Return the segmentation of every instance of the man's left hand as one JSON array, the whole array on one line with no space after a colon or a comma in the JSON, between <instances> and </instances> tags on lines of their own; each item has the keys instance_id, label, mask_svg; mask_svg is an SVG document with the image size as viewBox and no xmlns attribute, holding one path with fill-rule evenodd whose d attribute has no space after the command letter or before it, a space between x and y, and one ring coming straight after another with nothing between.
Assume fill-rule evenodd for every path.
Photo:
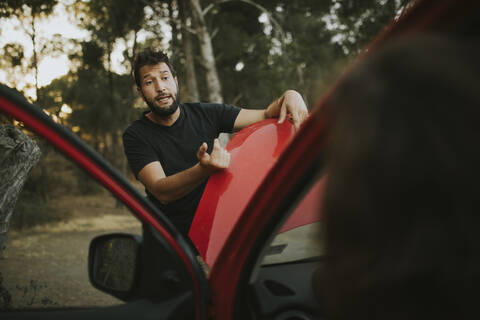
<instances>
[{"instance_id":1,"label":"man's left hand","mask_svg":"<svg viewBox=\"0 0 480 320\"><path fill-rule=\"evenodd\" d=\"M279 117L278 122L281 123L288 117L294 125L297 130L303 121L307 118L308 114L308 110L304 101L301 95L297 92L293 90L287 90L280 98L269 105L265 112L266 117L270 118L275 117Z\"/></svg>"}]
</instances>

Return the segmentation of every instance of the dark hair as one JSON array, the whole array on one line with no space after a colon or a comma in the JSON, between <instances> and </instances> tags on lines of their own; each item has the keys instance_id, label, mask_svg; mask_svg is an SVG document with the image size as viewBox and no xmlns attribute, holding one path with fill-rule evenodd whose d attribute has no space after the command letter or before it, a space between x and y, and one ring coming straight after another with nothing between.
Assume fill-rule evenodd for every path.
<instances>
[{"instance_id":1,"label":"dark hair","mask_svg":"<svg viewBox=\"0 0 480 320\"><path fill-rule=\"evenodd\" d=\"M137 87L141 87L140 70L143 66L148 65L155 65L162 62L166 64L169 68L173 76L176 76L175 70L173 68L170 62L168 57L165 53L161 51L157 51L150 47L149 47L138 53L134 61L134 77Z\"/></svg>"},{"instance_id":2,"label":"dark hair","mask_svg":"<svg viewBox=\"0 0 480 320\"><path fill-rule=\"evenodd\" d=\"M355 69L340 85L329 104L334 114L331 145L328 158L328 178L324 201L324 235L326 258L321 285L323 305L332 319L418 319L477 318L480 314L477 300L480 287L480 173L480 75L478 43L427 36L414 39L405 39L375 52Z\"/></svg>"}]
</instances>

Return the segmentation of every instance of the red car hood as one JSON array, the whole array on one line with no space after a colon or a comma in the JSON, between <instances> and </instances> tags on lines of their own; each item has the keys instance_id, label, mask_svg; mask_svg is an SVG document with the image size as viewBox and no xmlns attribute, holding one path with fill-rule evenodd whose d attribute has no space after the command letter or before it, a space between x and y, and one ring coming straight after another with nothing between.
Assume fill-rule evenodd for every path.
<instances>
[{"instance_id":1,"label":"red car hood","mask_svg":"<svg viewBox=\"0 0 480 320\"><path fill-rule=\"evenodd\" d=\"M231 155L231 161L228 169L213 174L210 178L196 212L189 235L199 251L201 255L210 266L214 265L220 251L242 213L258 187L277 160L279 156L291 140L295 132L293 125L288 120L279 125L275 119L269 119L249 126L240 131L232 137L226 146ZM311 210L295 210L280 232L302 225L310 223L318 220L318 205L309 205L313 203L318 203L318 196L324 184L316 183L300 206ZM300 211L304 214L295 214Z\"/></svg>"}]
</instances>

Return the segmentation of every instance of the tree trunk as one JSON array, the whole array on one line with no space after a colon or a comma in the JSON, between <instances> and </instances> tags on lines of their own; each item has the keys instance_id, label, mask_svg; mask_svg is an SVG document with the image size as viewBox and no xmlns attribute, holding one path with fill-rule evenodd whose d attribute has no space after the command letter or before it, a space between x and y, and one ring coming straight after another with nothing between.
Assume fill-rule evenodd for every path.
<instances>
[{"instance_id":1,"label":"tree trunk","mask_svg":"<svg viewBox=\"0 0 480 320\"><path fill-rule=\"evenodd\" d=\"M223 103L223 101L220 82L218 76L215 64L215 58L212 45L211 38L206 26L199 0L189 0L190 7L195 25L196 33L199 41L201 54L201 63L206 71L206 78L209 102Z\"/></svg>"},{"instance_id":2,"label":"tree trunk","mask_svg":"<svg viewBox=\"0 0 480 320\"><path fill-rule=\"evenodd\" d=\"M172 29L172 33L171 44L172 52L174 52L174 56L176 56L175 51L177 51L178 39L178 33L177 24L175 19L173 15L174 11L173 4L174 0L168 0L169 23Z\"/></svg>"},{"instance_id":3,"label":"tree trunk","mask_svg":"<svg viewBox=\"0 0 480 320\"><path fill-rule=\"evenodd\" d=\"M47 154L49 153L50 145L41 139L40 145L43 156L40 160L41 175L40 184L41 184L40 191L41 197L44 202L48 202L50 200L50 196L48 185L48 168L46 162ZM34 82L35 96L34 103L39 101L38 69L38 57L36 39L36 26L35 22L36 16L36 12L32 6L31 17L32 15L31 28L32 28L30 36L32 42L33 52L32 63L34 71Z\"/></svg>"},{"instance_id":4,"label":"tree trunk","mask_svg":"<svg viewBox=\"0 0 480 320\"><path fill-rule=\"evenodd\" d=\"M108 76L108 103L110 107L110 111L112 115L117 115L114 94L114 84L112 68L112 61L113 41L109 39L107 43L108 57L108 68L107 72ZM106 157L115 167L117 157L116 152L115 129L119 120L113 116L111 121L107 126L106 131L106 140L110 140L105 142L106 146L108 145L108 154ZM111 144L107 143L111 141Z\"/></svg>"},{"instance_id":5,"label":"tree trunk","mask_svg":"<svg viewBox=\"0 0 480 320\"><path fill-rule=\"evenodd\" d=\"M187 29L187 18L186 14L185 5L183 1L179 1L179 10L181 22L181 33L182 37L183 49L185 56L185 72L186 94L185 101L199 101L199 95L197 82L196 77L194 61L192 48L191 39L190 35Z\"/></svg>"},{"instance_id":6,"label":"tree trunk","mask_svg":"<svg viewBox=\"0 0 480 320\"><path fill-rule=\"evenodd\" d=\"M31 168L37 163L40 158L41 154L40 150L36 143L27 136L20 130L11 125L2 125L0 128L0 163L2 163L0 170L0 193L2 196L0 199L0 258L5 245L6 235L13 212L19 195L27 179Z\"/></svg>"},{"instance_id":7,"label":"tree trunk","mask_svg":"<svg viewBox=\"0 0 480 320\"><path fill-rule=\"evenodd\" d=\"M31 38L33 49L33 61L34 75L35 81L34 79L35 91L35 101L38 101L39 97L38 96L38 60L36 48L36 36L35 15L36 13L33 8L32 9L32 21L31 25L32 29Z\"/></svg>"}]
</instances>

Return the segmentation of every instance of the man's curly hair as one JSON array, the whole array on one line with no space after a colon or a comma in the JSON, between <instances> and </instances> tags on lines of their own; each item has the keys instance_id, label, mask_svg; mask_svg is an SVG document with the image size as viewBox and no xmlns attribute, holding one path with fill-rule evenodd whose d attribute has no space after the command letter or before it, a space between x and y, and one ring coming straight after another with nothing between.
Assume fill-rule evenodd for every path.
<instances>
[{"instance_id":1,"label":"man's curly hair","mask_svg":"<svg viewBox=\"0 0 480 320\"><path fill-rule=\"evenodd\" d=\"M162 51L154 49L150 47L138 53L134 61L134 77L137 87L141 87L140 70L143 66L148 65L155 65L162 62L166 64L169 68L173 76L176 76L176 73L171 64L167 55Z\"/></svg>"}]
</instances>

